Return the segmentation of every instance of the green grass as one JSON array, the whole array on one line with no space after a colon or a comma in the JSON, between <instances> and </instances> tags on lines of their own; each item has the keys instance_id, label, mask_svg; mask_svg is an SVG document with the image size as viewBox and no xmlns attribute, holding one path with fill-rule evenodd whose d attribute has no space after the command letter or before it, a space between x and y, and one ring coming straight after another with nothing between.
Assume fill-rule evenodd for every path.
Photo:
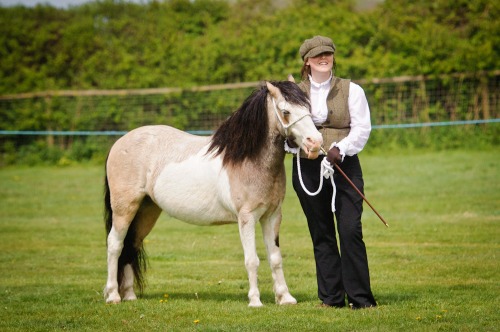
<instances>
[{"instance_id":1,"label":"green grass","mask_svg":"<svg viewBox=\"0 0 500 332\"><path fill-rule=\"evenodd\" d=\"M374 310L318 309L314 263L307 226L293 189L288 186L280 239L288 287L299 302L296 306L278 306L274 304L271 279L259 230L258 249L261 260L259 279L264 308L247 308L248 283L236 225L213 227L196 227L162 216L146 242L150 265L146 276L148 284L144 294L138 301L112 305L104 304L102 292L106 277L105 233L102 218L102 167L90 166L0 168L0 331L51 331L56 330L95 331L361 331L496 331L500 325L498 306L500 302L500 207L499 148L486 151L453 151L376 154L361 154L367 197L390 224L388 230L365 204L364 233L369 259L373 292L379 304ZM290 175L290 158L286 159Z\"/></svg>"}]
</instances>

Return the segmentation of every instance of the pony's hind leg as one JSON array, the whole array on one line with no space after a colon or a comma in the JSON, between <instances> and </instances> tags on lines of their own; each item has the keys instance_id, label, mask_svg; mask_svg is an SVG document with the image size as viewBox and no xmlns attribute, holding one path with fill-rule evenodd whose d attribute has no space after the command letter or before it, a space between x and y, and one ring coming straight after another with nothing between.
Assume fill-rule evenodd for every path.
<instances>
[{"instance_id":1,"label":"pony's hind leg","mask_svg":"<svg viewBox=\"0 0 500 332\"><path fill-rule=\"evenodd\" d=\"M133 268L131 264L126 264L124 267L123 276L119 288L119 293L123 301L130 301L135 300L138 298L137 297L134 290L134 275Z\"/></svg>"},{"instance_id":2,"label":"pony's hind leg","mask_svg":"<svg viewBox=\"0 0 500 332\"><path fill-rule=\"evenodd\" d=\"M108 272L106 285L104 291L104 296L107 303L117 303L121 302L121 297L119 293L119 277L125 275L124 265L120 263L120 257L123 251L127 234L130 226L140 206L143 197L138 197L132 198L122 194L125 191L120 188L113 188L109 186L107 175L105 181L105 188L106 192L105 196L106 228L108 233L107 240L107 268Z\"/></svg>"},{"instance_id":3,"label":"pony's hind leg","mask_svg":"<svg viewBox=\"0 0 500 332\"><path fill-rule=\"evenodd\" d=\"M263 236L267 251L267 257L271 268L274 285L273 288L275 295L275 299L276 303L281 305L290 304L296 304L297 302L295 298L290 293L285 280L282 263L282 257L279 245L279 229L281 221L281 211L279 208L270 218L261 220L261 224Z\"/></svg>"},{"instance_id":4,"label":"pony's hind leg","mask_svg":"<svg viewBox=\"0 0 500 332\"><path fill-rule=\"evenodd\" d=\"M107 261L108 273L106 285L104 292L106 303L118 303L122 301L118 289L118 282L119 268L118 263L124 244L124 240L127 233L130 222L122 221L120 220L126 220L130 218L123 217L119 218L115 215L113 217L113 225L110 230L107 239Z\"/></svg>"},{"instance_id":5,"label":"pony's hind leg","mask_svg":"<svg viewBox=\"0 0 500 332\"><path fill-rule=\"evenodd\" d=\"M134 230L133 248L134 252L138 252L143 251L143 241L153 228L161 212L161 210L147 195L142 202L140 207L132 223ZM136 275L138 277L137 284L142 292L143 286L141 265L137 262L132 264L129 263L124 266L123 277L120 283L119 290L120 295L123 301L128 301L137 299L134 289L134 279ZM144 257L135 259L145 259Z\"/></svg>"}]
</instances>

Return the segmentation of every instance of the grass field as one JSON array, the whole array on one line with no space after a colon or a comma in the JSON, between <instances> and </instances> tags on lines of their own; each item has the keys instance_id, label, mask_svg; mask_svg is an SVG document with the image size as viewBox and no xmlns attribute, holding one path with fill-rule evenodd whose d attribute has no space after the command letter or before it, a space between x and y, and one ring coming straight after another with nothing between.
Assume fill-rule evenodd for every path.
<instances>
[{"instance_id":1,"label":"grass field","mask_svg":"<svg viewBox=\"0 0 500 332\"><path fill-rule=\"evenodd\" d=\"M499 148L486 151L452 151L379 154L361 154L367 197L391 225L387 230L366 204L363 225L369 259L373 292L379 304L374 310L319 309L311 244L305 220L291 185L287 191L280 239L288 287L299 302L296 306L278 306L274 304L270 272L259 233L258 248L261 259L259 278L264 308L247 308L248 283L237 228L233 225L214 227L196 227L162 216L146 243L150 265L146 276L148 284L144 294L138 301L112 305L105 305L102 294L106 276L105 232L102 217L102 167L92 166L9 168L0 169L0 331L253 331L498 331L500 324L500 196ZM290 159L286 159L289 175Z\"/></svg>"}]
</instances>

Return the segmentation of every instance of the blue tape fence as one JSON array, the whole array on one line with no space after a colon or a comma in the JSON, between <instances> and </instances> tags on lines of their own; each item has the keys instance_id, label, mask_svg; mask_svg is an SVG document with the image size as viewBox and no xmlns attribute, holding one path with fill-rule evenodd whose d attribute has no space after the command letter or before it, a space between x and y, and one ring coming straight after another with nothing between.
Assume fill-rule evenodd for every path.
<instances>
[{"instance_id":1,"label":"blue tape fence","mask_svg":"<svg viewBox=\"0 0 500 332\"><path fill-rule=\"evenodd\" d=\"M121 136L127 133L127 131L28 131L6 130L0 130L0 135L37 135L68 136ZM376 125L371 126L374 129L387 129L410 128L435 127L442 126L472 125L479 124L500 123L500 118L496 119L476 120L453 121L441 122L413 123L407 124L398 124ZM205 136L210 135L214 132L210 130L187 130L186 132L197 135L203 135Z\"/></svg>"}]
</instances>

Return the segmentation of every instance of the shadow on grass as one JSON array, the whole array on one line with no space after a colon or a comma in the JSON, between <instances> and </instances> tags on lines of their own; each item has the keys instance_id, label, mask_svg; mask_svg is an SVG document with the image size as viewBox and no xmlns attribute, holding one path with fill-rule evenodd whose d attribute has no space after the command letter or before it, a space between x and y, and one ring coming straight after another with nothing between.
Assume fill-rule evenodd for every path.
<instances>
[{"instance_id":1,"label":"shadow on grass","mask_svg":"<svg viewBox=\"0 0 500 332\"><path fill-rule=\"evenodd\" d=\"M168 299L173 300L196 301L196 300L203 301L208 301L225 302L230 301L248 303L248 298L247 296L248 290L245 289L240 292L222 291L224 292L207 291L194 293L178 292L173 291L168 293ZM148 293L147 291L138 298L144 300L160 300L165 298L165 293L159 292L154 292ZM261 300L264 305L269 304L275 304L275 298L274 293L267 291L261 291ZM292 293L299 303L307 302L314 300L310 294Z\"/></svg>"},{"instance_id":2,"label":"shadow on grass","mask_svg":"<svg viewBox=\"0 0 500 332\"><path fill-rule=\"evenodd\" d=\"M182 292L168 292L168 299L171 300L178 299L188 301L202 300L221 302L233 301L245 303L249 301L247 295L249 289L241 289L241 293L227 290L222 291L211 291L211 290L194 293ZM407 302L413 302L418 300L419 296L413 293L378 293L374 295L376 300L379 305L395 305ZM292 292L292 295L297 299L298 303L313 302L320 302L320 301L315 294L296 292ZM165 298L165 292L148 292L147 291L138 298L145 300L160 300ZM274 293L270 291L261 291L261 300L263 304L274 304L275 300Z\"/></svg>"},{"instance_id":3,"label":"shadow on grass","mask_svg":"<svg viewBox=\"0 0 500 332\"><path fill-rule=\"evenodd\" d=\"M168 300L183 300L187 301L198 300L206 300L222 302L227 301L247 301L246 292L236 293L226 292L228 293L214 292L209 291L205 292L190 293L184 292L168 292ZM150 293L146 292L138 298L140 299L147 300L157 300L165 298L165 292L156 292Z\"/></svg>"},{"instance_id":4,"label":"shadow on grass","mask_svg":"<svg viewBox=\"0 0 500 332\"><path fill-rule=\"evenodd\" d=\"M392 305L399 304L405 302L411 302L415 301L419 298L416 294L406 293L405 294L399 293L384 293L380 294L374 294L375 298L378 305Z\"/></svg>"}]
</instances>

